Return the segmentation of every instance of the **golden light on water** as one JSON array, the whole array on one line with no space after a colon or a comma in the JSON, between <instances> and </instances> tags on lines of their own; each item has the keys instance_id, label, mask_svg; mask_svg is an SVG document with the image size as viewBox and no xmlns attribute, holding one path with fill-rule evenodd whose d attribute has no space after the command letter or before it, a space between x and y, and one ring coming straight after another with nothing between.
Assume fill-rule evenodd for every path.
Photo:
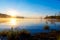
<instances>
[{"instance_id":1,"label":"golden light on water","mask_svg":"<svg viewBox=\"0 0 60 40\"><path fill-rule=\"evenodd\" d=\"M12 25L16 25L16 19L10 19L11 26Z\"/></svg>"},{"instance_id":2,"label":"golden light on water","mask_svg":"<svg viewBox=\"0 0 60 40\"><path fill-rule=\"evenodd\" d=\"M41 20L39 19L27 19L15 18L0 18L1 20L0 21L2 21L2 23L8 27L9 28L17 28L15 27L26 28L28 26L32 24L35 25L33 24L37 24L41 23ZM3 22L4 22L5 23L3 23Z\"/></svg>"},{"instance_id":3,"label":"golden light on water","mask_svg":"<svg viewBox=\"0 0 60 40\"><path fill-rule=\"evenodd\" d=\"M9 22L9 23L11 26L12 27L16 26L16 19L15 18L11 18Z\"/></svg>"}]
</instances>

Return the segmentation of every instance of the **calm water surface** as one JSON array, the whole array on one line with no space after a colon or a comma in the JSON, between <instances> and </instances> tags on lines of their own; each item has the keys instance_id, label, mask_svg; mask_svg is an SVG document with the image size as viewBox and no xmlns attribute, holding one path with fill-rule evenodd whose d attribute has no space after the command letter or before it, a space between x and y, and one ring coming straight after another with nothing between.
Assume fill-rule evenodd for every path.
<instances>
[{"instance_id":1,"label":"calm water surface","mask_svg":"<svg viewBox=\"0 0 60 40\"><path fill-rule=\"evenodd\" d=\"M32 33L42 32L46 32L52 30L60 30L60 19L22 19L10 18L0 18L0 31L9 29L14 28L14 30L20 30L24 29L27 30ZM43 29L47 26L49 27L49 30L47 30Z\"/></svg>"}]
</instances>

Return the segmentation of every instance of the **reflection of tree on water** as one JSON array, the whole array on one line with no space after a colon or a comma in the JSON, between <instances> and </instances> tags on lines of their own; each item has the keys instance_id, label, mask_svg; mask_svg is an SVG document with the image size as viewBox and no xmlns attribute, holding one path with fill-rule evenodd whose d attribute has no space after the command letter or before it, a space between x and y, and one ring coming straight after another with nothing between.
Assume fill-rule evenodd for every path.
<instances>
[{"instance_id":1,"label":"reflection of tree on water","mask_svg":"<svg viewBox=\"0 0 60 40\"><path fill-rule=\"evenodd\" d=\"M50 23L55 25L56 28L56 22L55 24L56 20L57 19L48 19L48 20Z\"/></svg>"},{"instance_id":2,"label":"reflection of tree on water","mask_svg":"<svg viewBox=\"0 0 60 40\"><path fill-rule=\"evenodd\" d=\"M55 24L55 20L53 18L51 21L50 19L51 24Z\"/></svg>"},{"instance_id":3,"label":"reflection of tree on water","mask_svg":"<svg viewBox=\"0 0 60 40\"><path fill-rule=\"evenodd\" d=\"M49 30L48 22L46 20L46 26L45 24L44 30Z\"/></svg>"},{"instance_id":4,"label":"reflection of tree on water","mask_svg":"<svg viewBox=\"0 0 60 40\"><path fill-rule=\"evenodd\" d=\"M49 30L49 26L47 24L44 28L45 30Z\"/></svg>"},{"instance_id":5,"label":"reflection of tree on water","mask_svg":"<svg viewBox=\"0 0 60 40\"><path fill-rule=\"evenodd\" d=\"M52 21L51 19L51 24L54 24L56 28L56 24L54 18Z\"/></svg>"}]
</instances>

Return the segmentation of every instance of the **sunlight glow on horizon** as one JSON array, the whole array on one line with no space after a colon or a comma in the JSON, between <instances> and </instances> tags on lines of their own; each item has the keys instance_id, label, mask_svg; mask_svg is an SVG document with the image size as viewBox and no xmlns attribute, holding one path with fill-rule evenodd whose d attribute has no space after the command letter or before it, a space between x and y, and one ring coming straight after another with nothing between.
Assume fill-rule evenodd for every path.
<instances>
[{"instance_id":1,"label":"sunlight glow on horizon","mask_svg":"<svg viewBox=\"0 0 60 40\"><path fill-rule=\"evenodd\" d=\"M5 13L12 16L20 15L19 16L29 17L34 16L35 18L35 14L37 16L43 15L41 16L51 15L55 15L55 13L58 14L57 12L59 12L60 10L60 1L54 0L3 0L5 1L1 0L0 1L0 13L6 14L4 13L7 12ZM16 9L16 10L15 11L15 9Z\"/></svg>"},{"instance_id":2,"label":"sunlight glow on horizon","mask_svg":"<svg viewBox=\"0 0 60 40\"><path fill-rule=\"evenodd\" d=\"M8 9L6 12L6 14L11 15L9 16L13 17L17 16L18 12L16 10L12 9Z\"/></svg>"}]
</instances>

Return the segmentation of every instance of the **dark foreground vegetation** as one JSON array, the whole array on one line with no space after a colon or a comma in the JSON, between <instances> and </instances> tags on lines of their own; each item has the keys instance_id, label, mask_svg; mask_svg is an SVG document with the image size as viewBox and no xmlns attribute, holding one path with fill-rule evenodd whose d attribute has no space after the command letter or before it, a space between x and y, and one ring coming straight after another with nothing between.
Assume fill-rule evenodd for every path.
<instances>
[{"instance_id":1,"label":"dark foreground vegetation","mask_svg":"<svg viewBox=\"0 0 60 40\"><path fill-rule=\"evenodd\" d=\"M51 32L46 33L44 32L40 33L36 33L32 35L27 31L25 30L20 31L16 30L17 31L8 30L10 31L4 31L0 32L0 40L60 40L60 31L52 30L51 31Z\"/></svg>"}]
</instances>

